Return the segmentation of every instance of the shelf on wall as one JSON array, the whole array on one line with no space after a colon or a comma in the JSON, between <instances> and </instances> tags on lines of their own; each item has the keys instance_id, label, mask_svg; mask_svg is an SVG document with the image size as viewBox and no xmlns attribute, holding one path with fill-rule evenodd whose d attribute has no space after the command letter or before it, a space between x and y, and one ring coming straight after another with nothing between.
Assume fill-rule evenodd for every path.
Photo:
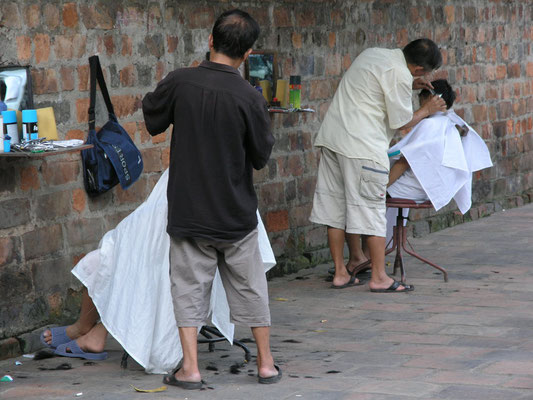
<instances>
[{"instance_id":1,"label":"shelf on wall","mask_svg":"<svg viewBox=\"0 0 533 400\"><path fill-rule=\"evenodd\" d=\"M0 158L31 158L41 158L53 156L68 153L81 151L87 149L94 147L92 144L84 144L84 145L73 147L65 148L49 151L31 153L33 152L18 152L0 153Z\"/></svg>"}]
</instances>

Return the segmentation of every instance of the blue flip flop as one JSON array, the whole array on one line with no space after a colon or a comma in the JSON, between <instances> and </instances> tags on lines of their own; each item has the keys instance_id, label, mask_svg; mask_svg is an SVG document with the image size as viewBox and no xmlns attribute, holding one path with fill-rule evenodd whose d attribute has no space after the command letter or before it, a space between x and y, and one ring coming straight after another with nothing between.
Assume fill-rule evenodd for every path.
<instances>
[{"instance_id":1,"label":"blue flip flop","mask_svg":"<svg viewBox=\"0 0 533 400\"><path fill-rule=\"evenodd\" d=\"M49 345L44 339L44 330L40 336L40 340L42 344L49 348L56 349L60 345L72 341L72 339L67 335L66 330L67 326L60 327L54 327L49 329L51 332L52 337L52 341Z\"/></svg>"},{"instance_id":2,"label":"blue flip flop","mask_svg":"<svg viewBox=\"0 0 533 400\"><path fill-rule=\"evenodd\" d=\"M95 353L88 352L84 352L77 344L75 340L70 341L70 342L62 344L58 346L54 353L56 355L74 358L80 358L90 360L105 360L108 356L107 352ZM68 347L71 351L66 351Z\"/></svg>"}]
</instances>

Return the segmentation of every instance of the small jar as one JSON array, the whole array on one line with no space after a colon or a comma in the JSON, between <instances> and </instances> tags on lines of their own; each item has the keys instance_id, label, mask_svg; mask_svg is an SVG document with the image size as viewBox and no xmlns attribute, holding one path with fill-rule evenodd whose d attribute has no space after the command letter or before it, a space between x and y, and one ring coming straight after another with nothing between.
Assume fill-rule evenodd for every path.
<instances>
[{"instance_id":1,"label":"small jar","mask_svg":"<svg viewBox=\"0 0 533 400\"><path fill-rule=\"evenodd\" d=\"M4 136L10 135L11 144L15 144L19 143L18 129L16 111L9 110L7 111L2 111L3 122L4 132Z\"/></svg>"},{"instance_id":2,"label":"small jar","mask_svg":"<svg viewBox=\"0 0 533 400\"><path fill-rule=\"evenodd\" d=\"M11 144L11 138L7 133L4 137L3 144L3 149L4 153L8 153L10 152Z\"/></svg>"}]
</instances>

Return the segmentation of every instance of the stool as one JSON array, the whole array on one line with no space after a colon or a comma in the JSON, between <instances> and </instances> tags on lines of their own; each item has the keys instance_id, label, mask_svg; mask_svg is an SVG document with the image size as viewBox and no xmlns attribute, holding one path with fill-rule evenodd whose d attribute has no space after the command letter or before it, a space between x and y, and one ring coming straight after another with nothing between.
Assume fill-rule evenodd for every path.
<instances>
[{"instance_id":1,"label":"stool","mask_svg":"<svg viewBox=\"0 0 533 400\"><path fill-rule=\"evenodd\" d=\"M406 217L403 217L403 208L431 208L433 207L430 201L419 203L412 200L399 198L387 198L386 202L386 206L390 208L398 208L396 225L393 230L392 244L392 248L385 251L385 256L396 250L396 256L394 266L393 273L394 275L399 267L401 273L401 282L404 283L406 277L401 250L405 250L405 252L427 264L437 269L443 273L444 281L448 283L448 278L447 271L443 268L422 257L416 253L407 238L406 228L403 223ZM353 276L360 272L367 270L371 268L371 260L369 260L355 267L351 274ZM408 243L411 249L406 248L405 243ZM387 248L391 241L385 246Z\"/></svg>"},{"instance_id":2,"label":"stool","mask_svg":"<svg viewBox=\"0 0 533 400\"><path fill-rule=\"evenodd\" d=\"M397 198L387 198L386 203L387 207L392 208L398 208L398 212L397 216L396 225L393 230L392 244L392 248L386 251L386 255L396 250L396 255L393 273L395 274L398 268L400 268L401 274L401 281L405 283L405 272L401 250L402 249L410 255L418 259L443 273L444 281L448 283L448 278L447 271L443 268L417 254L407 238L406 226L404 226L404 220L409 218L403 216L403 208L417 209L422 208L431 208L433 207L430 201L426 201L422 203L418 203L412 200ZM409 243L410 250L406 247L406 243ZM386 247L391 243L389 242Z\"/></svg>"}]
</instances>

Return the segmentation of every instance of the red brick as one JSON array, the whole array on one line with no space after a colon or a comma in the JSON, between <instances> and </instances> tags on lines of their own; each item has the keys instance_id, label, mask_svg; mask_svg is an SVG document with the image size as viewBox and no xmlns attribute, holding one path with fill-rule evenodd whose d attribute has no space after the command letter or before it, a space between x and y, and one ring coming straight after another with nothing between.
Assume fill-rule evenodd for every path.
<instances>
[{"instance_id":1,"label":"red brick","mask_svg":"<svg viewBox=\"0 0 533 400\"><path fill-rule=\"evenodd\" d=\"M519 78L521 74L521 69L520 64L516 63L512 64L509 64L507 67L507 73L509 78Z\"/></svg>"},{"instance_id":2,"label":"red brick","mask_svg":"<svg viewBox=\"0 0 533 400\"><path fill-rule=\"evenodd\" d=\"M60 72L62 88L65 91L69 91L74 90L74 69L71 67L60 67Z\"/></svg>"},{"instance_id":3,"label":"red brick","mask_svg":"<svg viewBox=\"0 0 533 400\"><path fill-rule=\"evenodd\" d=\"M112 96L111 100L114 106L115 112L118 118L134 114L138 110L141 108L142 95L121 95L119 96Z\"/></svg>"},{"instance_id":4,"label":"red brick","mask_svg":"<svg viewBox=\"0 0 533 400\"><path fill-rule=\"evenodd\" d=\"M13 260L15 256L15 252L14 238L7 237L0 238L0 267L9 263Z\"/></svg>"},{"instance_id":5,"label":"red brick","mask_svg":"<svg viewBox=\"0 0 533 400\"><path fill-rule=\"evenodd\" d=\"M453 5L448 5L444 7L444 11L446 19L446 22L448 25L453 23L455 20L455 9Z\"/></svg>"},{"instance_id":6,"label":"red brick","mask_svg":"<svg viewBox=\"0 0 533 400\"><path fill-rule=\"evenodd\" d=\"M122 69L119 73L120 81L122 86L126 87L135 85L135 71L134 66L131 64Z\"/></svg>"},{"instance_id":7,"label":"red brick","mask_svg":"<svg viewBox=\"0 0 533 400\"><path fill-rule=\"evenodd\" d=\"M161 149L157 147L142 149L141 152L143 160L144 167L142 172L158 172L162 171Z\"/></svg>"},{"instance_id":8,"label":"red brick","mask_svg":"<svg viewBox=\"0 0 533 400\"><path fill-rule=\"evenodd\" d=\"M41 173L47 185L48 186L61 185L77 181L78 176L80 173L80 165L79 161L55 161L53 162L44 162L42 165L42 169Z\"/></svg>"},{"instance_id":9,"label":"red brick","mask_svg":"<svg viewBox=\"0 0 533 400\"><path fill-rule=\"evenodd\" d=\"M302 47L302 36L300 33L294 32L293 32L291 36L293 47L297 49L301 49Z\"/></svg>"},{"instance_id":10,"label":"red brick","mask_svg":"<svg viewBox=\"0 0 533 400\"><path fill-rule=\"evenodd\" d=\"M283 204L285 201L285 195L284 186L283 182L275 182L273 183L267 183L261 186L259 193L260 200L262 204Z\"/></svg>"},{"instance_id":11,"label":"red brick","mask_svg":"<svg viewBox=\"0 0 533 400\"><path fill-rule=\"evenodd\" d=\"M338 54L331 54L326 56L326 60L325 73L328 76L339 76L341 73L342 63L341 56Z\"/></svg>"},{"instance_id":12,"label":"red brick","mask_svg":"<svg viewBox=\"0 0 533 400\"><path fill-rule=\"evenodd\" d=\"M16 357L21 355L22 353L20 345L16 338L8 338L0 340L0 360Z\"/></svg>"},{"instance_id":13,"label":"red brick","mask_svg":"<svg viewBox=\"0 0 533 400\"><path fill-rule=\"evenodd\" d=\"M32 77L34 89L34 93L36 94L57 93L59 89L58 88L58 82L57 78L56 71L52 69L32 69Z\"/></svg>"},{"instance_id":14,"label":"red brick","mask_svg":"<svg viewBox=\"0 0 533 400\"><path fill-rule=\"evenodd\" d=\"M17 58L22 61L23 60L29 60L31 57L31 45L32 43L30 37L26 36L19 36L16 38L17 44Z\"/></svg>"},{"instance_id":15,"label":"red brick","mask_svg":"<svg viewBox=\"0 0 533 400\"><path fill-rule=\"evenodd\" d=\"M132 39L130 36L126 35L122 35L122 39L121 44L122 42L121 51L121 55L124 56L131 56L132 54Z\"/></svg>"},{"instance_id":16,"label":"red brick","mask_svg":"<svg viewBox=\"0 0 533 400\"><path fill-rule=\"evenodd\" d=\"M161 157L163 168L166 169L169 167L170 157L170 149L171 148L167 147L163 149L162 150L162 155Z\"/></svg>"},{"instance_id":17,"label":"red brick","mask_svg":"<svg viewBox=\"0 0 533 400\"><path fill-rule=\"evenodd\" d=\"M330 12L330 22L335 26L339 26L343 24L344 20L345 13L339 10L334 10Z\"/></svg>"},{"instance_id":18,"label":"red brick","mask_svg":"<svg viewBox=\"0 0 533 400\"><path fill-rule=\"evenodd\" d=\"M475 105L472 107L473 117L474 115L474 120L476 123L483 122L487 120L487 106L485 105Z\"/></svg>"},{"instance_id":19,"label":"red brick","mask_svg":"<svg viewBox=\"0 0 533 400\"><path fill-rule=\"evenodd\" d=\"M46 25L49 30L53 30L57 28L59 25L60 21L58 8L53 4L48 2L44 5L43 10L43 14L44 20Z\"/></svg>"},{"instance_id":20,"label":"red brick","mask_svg":"<svg viewBox=\"0 0 533 400\"><path fill-rule=\"evenodd\" d=\"M496 68L496 79L501 80L506 78L507 73L507 69L506 65L498 65Z\"/></svg>"},{"instance_id":21,"label":"red brick","mask_svg":"<svg viewBox=\"0 0 533 400\"><path fill-rule=\"evenodd\" d=\"M404 47L408 42L408 32L406 28L401 28L403 29L399 29L396 34L396 45L399 47Z\"/></svg>"},{"instance_id":22,"label":"red brick","mask_svg":"<svg viewBox=\"0 0 533 400\"><path fill-rule=\"evenodd\" d=\"M143 175L131 186L126 190L124 190L118 185L115 190L116 197L117 201L121 204L126 204L131 203L136 204L143 200L147 197L148 193L147 180L146 175ZM146 170L146 164L145 166L145 172Z\"/></svg>"},{"instance_id":23,"label":"red brick","mask_svg":"<svg viewBox=\"0 0 533 400\"><path fill-rule=\"evenodd\" d=\"M78 66L77 70L78 74L78 90L81 91L88 91L89 89L89 65L80 65L82 66Z\"/></svg>"},{"instance_id":24,"label":"red brick","mask_svg":"<svg viewBox=\"0 0 533 400\"><path fill-rule=\"evenodd\" d=\"M345 56L344 54L342 65L343 63L343 70L345 71L350 67L352 62L350 54L346 54Z\"/></svg>"},{"instance_id":25,"label":"red brick","mask_svg":"<svg viewBox=\"0 0 533 400\"><path fill-rule=\"evenodd\" d=\"M281 157L277 160L278 162L278 172L280 176L301 176L303 173L303 169L302 160L300 155L288 155L290 156Z\"/></svg>"},{"instance_id":26,"label":"red brick","mask_svg":"<svg viewBox=\"0 0 533 400\"><path fill-rule=\"evenodd\" d=\"M167 35L167 51L168 53L172 53L176 51L179 41L178 36Z\"/></svg>"},{"instance_id":27,"label":"red brick","mask_svg":"<svg viewBox=\"0 0 533 400\"><path fill-rule=\"evenodd\" d=\"M287 210L283 210L279 211L269 212L266 215L266 223L265 223L267 231L272 232L277 232L289 229L289 225L288 212Z\"/></svg>"},{"instance_id":28,"label":"red brick","mask_svg":"<svg viewBox=\"0 0 533 400\"><path fill-rule=\"evenodd\" d=\"M189 17L186 22L188 27L191 29L202 28L211 29L215 21L214 11L212 7L204 6L195 7L190 13Z\"/></svg>"},{"instance_id":29,"label":"red brick","mask_svg":"<svg viewBox=\"0 0 533 400\"><path fill-rule=\"evenodd\" d=\"M65 138L67 140L74 139L85 140L86 136L86 132L83 131L78 129L73 129L75 130L71 130L66 133Z\"/></svg>"},{"instance_id":30,"label":"red brick","mask_svg":"<svg viewBox=\"0 0 533 400\"><path fill-rule=\"evenodd\" d=\"M277 27L288 27L292 26L291 19L290 11L288 8L284 7L279 7L279 6L274 9L274 26Z\"/></svg>"},{"instance_id":31,"label":"red brick","mask_svg":"<svg viewBox=\"0 0 533 400\"><path fill-rule=\"evenodd\" d=\"M38 4L33 4L28 6L27 6L24 11L25 16L24 23L28 28L34 28L40 25L40 15L41 13L40 8Z\"/></svg>"},{"instance_id":32,"label":"red brick","mask_svg":"<svg viewBox=\"0 0 533 400\"><path fill-rule=\"evenodd\" d=\"M34 38L35 50L35 61L37 64L47 62L49 58L50 52L50 37L46 34L36 34Z\"/></svg>"},{"instance_id":33,"label":"red brick","mask_svg":"<svg viewBox=\"0 0 533 400\"><path fill-rule=\"evenodd\" d=\"M78 16L77 10L76 3L70 2L72 3L66 3L63 5L62 16L63 24L65 27L72 28L77 27L79 19Z\"/></svg>"},{"instance_id":34,"label":"red brick","mask_svg":"<svg viewBox=\"0 0 533 400\"><path fill-rule=\"evenodd\" d=\"M105 35L103 39L103 43L105 48L106 53L108 56L112 56L115 52L115 46L113 36L110 34L106 35Z\"/></svg>"},{"instance_id":35,"label":"red brick","mask_svg":"<svg viewBox=\"0 0 533 400\"><path fill-rule=\"evenodd\" d=\"M88 117L89 99L87 98L76 99L76 110L77 122L80 123L87 123L88 121Z\"/></svg>"},{"instance_id":36,"label":"red brick","mask_svg":"<svg viewBox=\"0 0 533 400\"><path fill-rule=\"evenodd\" d=\"M306 8L296 13L296 25L300 28L307 27L311 27L315 25L316 24L316 20L314 10L311 8Z\"/></svg>"},{"instance_id":37,"label":"red brick","mask_svg":"<svg viewBox=\"0 0 533 400\"><path fill-rule=\"evenodd\" d=\"M81 189L77 188L79 189L74 189L72 192L72 208L79 213L81 213L85 210L86 206L86 193L84 189Z\"/></svg>"},{"instance_id":38,"label":"red brick","mask_svg":"<svg viewBox=\"0 0 533 400\"><path fill-rule=\"evenodd\" d=\"M4 1L2 1L0 7L0 15L2 15L0 22L0 26L8 28L19 28L22 26L18 8L16 2L11 2L7 3Z\"/></svg>"},{"instance_id":39,"label":"red brick","mask_svg":"<svg viewBox=\"0 0 533 400\"><path fill-rule=\"evenodd\" d=\"M137 131L137 123L135 122L127 122L121 124L131 138L135 141L135 134Z\"/></svg>"},{"instance_id":40,"label":"red brick","mask_svg":"<svg viewBox=\"0 0 533 400\"><path fill-rule=\"evenodd\" d=\"M160 61L159 60L156 64L156 75L155 77L157 82L161 81L163 79L166 70L164 62Z\"/></svg>"},{"instance_id":41,"label":"red brick","mask_svg":"<svg viewBox=\"0 0 533 400\"><path fill-rule=\"evenodd\" d=\"M335 32L330 32L328 36L328 45L330 48L334 48L336 44L336 36Z\"/></svg>"},{"instance_id":42,"label":"red brick","mask_svg":"<svg viewBox=\"0 0 533 400\"><path fill-rule=\"evenodd\" d=\"M104 3L99 4L95 5L88 5L81 3L83 4L79 4L79 12L81 19L83 23L87 29L91 29L98 28L106 30L112 30L113 28L114 20L111 15L112 8Z\"/></svg>"},{"instance_id":43,"label":"red brick","mask_svg":"<svg viewBox=\"0 0 533 400\"><path fill-rule=\"evenodd\" d=\"M303 198L312 199L314 194L316 183L316 177L312 176L314 177L310 177L298 179L298 190L299 198L301 199Z\"/></svg>"},{"instance_id":44,"label":"red brick","mask_svg":"<svg viewBox=\"0 0 533 400\"><path fill-rule=\"evenodd\" d=\"M56 225L50 225L40 228L35 228L28 232L22 235L22 239L25 257L28 260L43 256L49 256L60 251L63 247L64 241L63 243L62 226L58 224ZM42 240L42 238L46 238L48 240Z\"/></svg>"}]
</instances>

